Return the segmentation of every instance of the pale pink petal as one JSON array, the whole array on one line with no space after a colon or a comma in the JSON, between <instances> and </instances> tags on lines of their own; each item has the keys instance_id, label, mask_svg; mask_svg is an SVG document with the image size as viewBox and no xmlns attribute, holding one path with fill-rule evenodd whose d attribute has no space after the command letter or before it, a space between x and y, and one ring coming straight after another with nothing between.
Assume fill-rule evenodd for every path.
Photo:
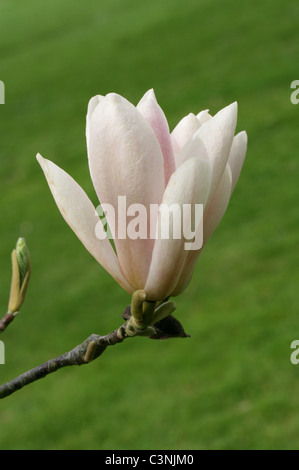
<instances>
[{"instance_id":1,"label":"pale pink petal","mask_svg":"<svg viewBox=\"0 0 299 470\"><path fill-rule=\"evenodd\" d=\"M164 159L164 167L165 187L166 187L170 177L175 169L174 154L171 141L168 123L163 111L157 102L154 92L151 88L143 97L138 104L137 108L148 122L151 126L156 136L161 148Z\"/></svg>"},{"instance_id":2,"label":"pale pink petal","mask_svg":"<svg viewBox=\"0 0 299 470\"><path fill-rule=\"evenodd\" d=\"M211 201L205 209L203 223L203 230L204 244L206 243L220 222L227 208L231 193L232 178L229 166L227 165L216 191ZM171 294L172 296L176 296L183 292L188 285L190 281L197 261L204 246L199 251L190 251L186 259L178 282Z\"/></svg>"},{"instance_id":3,"label":"pale pink petal","mask_svg":"<svg viewBox=\"0 0 299 470\"><path fill-rule=\"evenodd\" d=\"M247 147L247 135L245 131L242 131L234 137L232 145L229 156L228 163L231 169L232 173L232 187L231 192L233 192L241 171L245 158Z\"/></svg>"},{"instance_id":4,"label":"pale pink petal","mask_svg":"<svg viewBox=\"0 0 299 470\"><path fill-rule=\"evenodd\" d=\"M50 161L45 159L37 154L37 159L42 168L56 203L63 217L89 252L105 269L127 292L131 293L134 291L121 272L118 260L108 238L101 240L96 237L96 225L101 222L91 201L83 190L66 172Z\"/></svg>"},{"instance_id":5,"label":"pale pink petal","mask_svg":"<svg viewBox=\"0 0 299 470\"><path fill-rule=\"evenodd\" d=\"M192 136L200 127L200 123L196 116L192 112L190 114L184 117L177 125L174 129L171 134L172 143L173 145L174 153L176 156Z\"/></svg>"},{"instance_id":6,"label":"pale pink petal","mask_svg":"<svg viewBox=\"0 0 299 470\"><path fill-rule=\"evenodd\" d=\"M109 94L98 104L91 117L91 125L90 144L88 153L90 170L93 183L101 203L111 204L118 213L118 196L126 196L126 207L137 203L145 206L148 214L148 227L150 213L148 209L150 204L159 204L162 200L164 189L164 166L162 152L157 139L150 125L137 109L124 98L116 94ZM143 288L147 279L153 248L153 240L147 239L140 239L132 240L125 235L125 239L121 239L120 226L116 219L116 236L115 243L121 268L126 278L135 289ZM122 208L118 215L122 218L125 214Z\"/></svg>"},{"instance_id":7,"label":"pale pink petal","mask_svg":"<svg viewBox=\"0 0 299 470\"><path fill-rule=\"evenodd\" d=\"M237 103L235 102L220 111L211 119L201 126L196 133L196 137L202 141L206 150L206 157L211 161L213 168L213 175L209 200L211 200L220 181L227 163L235 131L237 119Z\"/></svg>"},{"instance_id":8,"label":"pale pink petal","mask_svg":"<svg viewBox=\"0 0 299 470\"><path fill-rule=\"evenodd\" d=\"M168 296L172 291L176 285L178 280L188 252L185 248L186 239L184 238L183 227L181 227L181 236L176 239L172 230L168 239L157 238L155 242L152 261L148 278L145 287L149 300L160 300ZM198 158L191 158L179 167L171 177L164 194L162 203L168 206L175 205L174 220L181 220L183 204L201 204L205 205L208 197L210 186L212 169L210 163L206 160L202 160ZM163 222L168 216L161 212L159 216L158 228L160 229ZM180 219L175 219L177 213ZM172 228L172 220L169 227Z\"/></svg>"}]
</instances>

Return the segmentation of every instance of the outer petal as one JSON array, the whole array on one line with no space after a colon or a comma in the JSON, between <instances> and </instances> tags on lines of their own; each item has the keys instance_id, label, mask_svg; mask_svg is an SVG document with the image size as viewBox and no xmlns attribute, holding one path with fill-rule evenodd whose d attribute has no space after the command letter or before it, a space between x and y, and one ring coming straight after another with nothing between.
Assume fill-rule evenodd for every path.
<instances>
[{"instance_id":1,"label":"outer petal","mask_svg":"<svg viewBox=\"0 0 299 470\"><path fill-rule=\"evenodd\" d=\"M151 126L156 136L161 148L164 159L164 167L165 187L166 187L170 177L175 169L174 154L167 120L161 108L158 104L153 90L149 90L138 103L137 108L149 123Z\"/></svg>"},{"instance_id":2,"label":"outer petal","mask_svg":"<svg viewBox=\"0 0 299 470\"><path fill-rule=\"evenodd\" d=\"M187 257L179 280L171 295L174 296L179 295L188 285L190 281L198 258L204 246L220 222L227 208L231 193L232 178L229 166L227 164L219 185L211 201L207 207L204 214L203 227L204 243L202 248L197 251L189 252Z\"/></svg>"},{"instance_id":3,"label":"outer petal","mask_svg":"<svg viewBox=\"0 0 299 470\"><path fill-rule=\"evenodd\" d=\"M100 240L96 237L96 227L97 223L101 223L99 217L97 217L95 209L91 201L81 187L63 170L50 161L45 159L37 154L37 159L43 170L56 203L63 217L90 253L106 270L127 292L132 293L133 289L122 274L116 255L108 239Z\"/></svg>"},{"instance_id":4,"label":"outer petal","mask_svg":"<svg viewBox=\"0 0 299 470\"><path fill-rule=\"evenodd\" d=\"M246 153L247 147L247 135L245 131L242 131L234 137L232 145L229 156L228 163L231 169L232 173L232 187L231 192L233 192L241 171L244 161Z\"/></svg>"},{"instance_id":5,"label":"outer petal","mask_svg":"<svg viewBox=\"0 0 299 470\"><path fill-rule=\"evenodd\" d=\"M89 153L89 162L91 175L95 189L101 202L111 204L117 213L118 205L118 196L126 196L126 205L141 204L145 206L149 217L150 211L148 210L150 204L159 204L162 200L164 188L164 168L162 152L156 137L150 125L133 105L119 95L109 94L98 104L92 115ZM153 239L140 239L132 240L127 237L121 240L120 227L117 219L116 224L116 236L115 243L121 268L126 278L135 289L144 287L148 274L153 248ZM120 210L118 216L124 216L124 211Z\"/></svg>"},{"instance_id":6,"label":"outer petal","mask_svg":"<svg viewBox=\"0 0 299 470\"><path fill-rule=\"evenodd\" d=\"M235 131L237 119L237 103L235 102L220 111L211 119L201 126L194 137L199 138L203 143L206 149L207 158L212 162L213 168L213 172L210 197L209 200L211 200L220 181L227 163Z\"/></svg>"},{"instance_id":7,"label":"outer petal","mask_svg":"<svg viewBox=\"0 0 299 470\"><path fill-rule=\"evenodd\" d=\"M184 246L186 241L181 230L181 237L176 239L171 232L169 239L156 238L152 261L148 278L145 288L149 299L154 300L160 300L168 296L172 291L177 283L188 252ZM181 216L183 204L205 204L207 200L209 192L211 179L211 166L208 161L197 158L193 158L188 160L177 169L170 179L167 187L165 191L162 203L168 206L176 203L177 209L175 212L182 222ZM159 213L159 228L163 222L163 213ZM172 226L172 219L169 225Z\"/></svg>"}]
</instances>

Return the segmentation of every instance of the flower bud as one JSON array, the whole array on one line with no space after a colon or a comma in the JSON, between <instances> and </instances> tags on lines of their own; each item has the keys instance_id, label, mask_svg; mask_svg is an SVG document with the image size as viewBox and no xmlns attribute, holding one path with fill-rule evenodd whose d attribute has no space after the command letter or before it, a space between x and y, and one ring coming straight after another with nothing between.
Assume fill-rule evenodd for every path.
<instances>
[{"instance_id":1,"label":"flower bud","mask_svg":"<svg viewBox=\"0 0 299 470\"><path fill-rule=\"evenodd\" d=\"M153 325L158 322L162 320L170 315L175 311L176 307L176 306L175 302L171 301L167 301L163 303L155 310L154 315L150 324Z\"/></svg>"},{"instance_id":2,"label":"flower bud","mask_svg":"<svg viewBox=\"0 0 299 470\"><path fill-rule=\"evenodd\" d=\"M22 285L27 273L29 267L30 270L30 254L24 238L19 238L17 242L16 249L16 254L19 268L20 276L20 285Z\"/></svg>"},{"instance_id":3,"label":"flower bud","mask_svg":"<svg viewBox=\"0 0 299 470\"><path fill-rule=\"evenodd\" d=\"M8 309L10 313L16 313L20 308L24 302L27 289L29 281L31 270L31 265L30 254L28 248L24 239L20 237L17 242L16 247L12 252L12 277L10 295Z\"/></svg>"}]
</instances>

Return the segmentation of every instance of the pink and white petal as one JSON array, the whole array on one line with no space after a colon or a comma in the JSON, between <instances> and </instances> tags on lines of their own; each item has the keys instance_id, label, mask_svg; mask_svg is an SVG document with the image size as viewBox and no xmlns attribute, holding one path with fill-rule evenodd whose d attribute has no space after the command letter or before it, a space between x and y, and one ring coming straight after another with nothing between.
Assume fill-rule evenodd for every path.
<instances>
[{"instance_id":1,"label":"pink and white petal","mask_svg":"<svg viewBox=\"0 0 299 470\"><path fill-rule=\"evenodd\" d=\"M231 193L234 189L240 175L245 158L246 153L247 149L247 134L244 130L234 137L232 145L229 156L228 163L231 169L232 173L232 186Z\"/></svg>"},{"instance_id":2,"label":"pink and white petal","mask_svg":"<svg viewBox=\"0 0 299 470\"><path fill-rule=\"evenodd\" d=\"M96 237L96 225L101 222L92 203L84 191L72 177L52 162L43 158L39 153L37 159L44 173L55 201L63 217L68 224L89 252L104 268L127 292L132 293L133 289L123 275L120 268L118 260L112 247L108 239L106 238L102 240Z\"/></svg>"},{"instance_id":3,"label":"pink and white petal","mask_svg":"<svg viewBox=\"0 0 299 470\"><path fill-rule=\"evenodd\" d=\"M104 97L101 95L96 95L89 100L87 112L86 121L86 134L87 148L89 147L90 129L90 127L91 117L96 107L99 103Z\"/></svg>"},{"instance_id":4,"label":"pink and white petal","mask_svg":"<svg viewBox=\"0 0 299 470\"><path fill-rule=\"evenodd\" d=\"M171 134L172 144L173 144L174 154L177 155L192 136L200 127L200 122L194 114L190 112L190 114L184 117L177 125L174 129Z\"/></svg>"},{"instance_id":5,"label":"pink and white petal","mask_svg":"<svg viewBox=\"0 0 299 470\"><path fill-rule=\"evenodd\" d=\"M158 237L155 242L152 261L148 278L145 287L149 300L160 300L165 298L172 292L178 281L188 252L185 248L186 238L185 240L182 224L183 204L205 204L209 193L212 171L209 161L193 158L188 160L179 167L171 177L165 191L162 203L170 208L173 204L174 211L173 216L169 217L168 213L163 211L159 212L158 223ZM160 232L166 220L170 220L170 227L173 229L173 220L180 224L179 228L180 237L177 232L175 239L173 230L169 234L169 238L163 239Z\"/></svg>"},{"instance_id":6,"label":"pink and white petal","mask_svg":"<svg viewBox=\"0 0 299 470\"><path fill-rule=\"evenodd\" d=\"M163 111L157 102L154 92L151 88L143 97L138 104L137 108L148 122L151 126L155 134L160 145L164 160L164 166L165 188L173 171L174 173L175 167L174 156L168 123Z\"/></svg>"},{"instance_id":7,"label":"pink and white petal","mask_svg":"<svg viewBox=\"0 0 299 470\"><path fill-rule=\"evenodd\" d=\"M128 207L132 204L142 204L147 210L149 228L149 204L160 204L164 190L164 166L162 152L157 139L150 125L138 110L124 98L116 94L112 93L101 100L92 114L90 142L88 154L91 177L98 196L102 204L111 204L118 213L118 196L126 196L126 206ZM133 240L124 235L124 240L119 232L118 218L116 218L116 233L115 244L121 268L126 278L135 289L143 288L148 275L151 260L153 245L153 239L139 239Z\"/></svg>"},{"instance_id":8,"label":"pink and white petal","mask_svg":"<svg viewBox=\"0 0 299 470\"><path fill-rule=\"evenodd\" d=\"M210 196L209 200L211 200L214 194L224 172L228 159L234 136L237 120L237 103L235 102L220 111L211 119L201 126L195 136L200 138L204 145L206 150L205 154L211 162L213 166L213 173Z\"/></svg>"},{"instance_id":9,"label":"pink and white petal","mask_svg":"<svg viewBox=\"0 0 299 470\"><path fill-rule=\"evenodd\" d=\"M228 165L227 165L213 198L206 208L203 221L203 247L197 251L190 251L187 256L179 279L176 286L171 293L171 296L176 296L182 293L190 283L195 266L205 244L208 240L219 224L227 208L230 198L231 192L232 178L231 171Z\"/></svg>"}]
</instances>

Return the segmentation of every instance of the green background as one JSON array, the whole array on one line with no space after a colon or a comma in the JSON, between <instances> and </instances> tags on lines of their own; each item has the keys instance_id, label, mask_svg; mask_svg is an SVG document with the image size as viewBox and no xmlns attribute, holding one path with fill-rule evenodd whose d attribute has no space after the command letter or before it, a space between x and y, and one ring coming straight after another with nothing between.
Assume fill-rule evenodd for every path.
<instances>
[{"instance_id":1,"label":"green background","mask_svg":"<svg viewBox=\"0 0 299 470\"><path fill-rule=\"evenodd\" d=\"M88 101L92 95L117 92L136 104L148 88L153 88L172 128L186 114L208 108L212 114L235 100L239 102L238 131L247 129L249 146L244 168L225 217L200 257L191 285L177 300L177 315L192 338L160 341L137 338L109 349L103 357L85 367L63 369L29 386L0 402L0 449L294 449L299 447L299 367L290 363L290 342L299 338L298 283L298 125L299 107L290 103L290 83L298 78L298 0L255 0L248 2L233 0L100 0L73 1L0 0L0 78L6 84L6 104L0 107L0 211L0 299L1 315L6 312L10 280L10 253L18 237L24 235L31 250L33 270L27 299L20 315L1 337L6 346L6 364L0 366L1 383L48 359L71 349L92 333L105 334L120 325L120 314L131 299L87 252L59 214L35 156L39 152L65 169L82 185L95 204L96 198L88 172L85 141L85 116Z\"/></svg>"}]
</instances>

